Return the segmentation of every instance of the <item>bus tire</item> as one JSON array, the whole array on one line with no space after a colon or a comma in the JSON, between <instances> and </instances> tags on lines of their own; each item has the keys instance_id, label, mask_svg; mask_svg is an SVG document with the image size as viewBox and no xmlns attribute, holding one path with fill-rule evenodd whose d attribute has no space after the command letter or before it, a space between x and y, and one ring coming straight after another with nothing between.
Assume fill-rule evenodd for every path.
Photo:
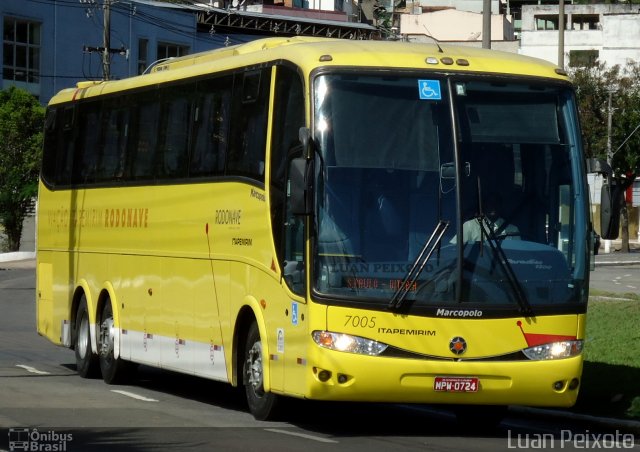
<instances>
[{"instance_id":1,"label":"bus tire","mask_svg":"<svg viewBox=\"0 0 640 452\"><path fill-rule=\"evenodd\" d=\"M114 356L114 328L115 330L112 307L110 300L106 298L100 319L100 327L98 335L98 351L100 370L104 381L108 384L116 384L121 383L129 377L132 367L130 363Z\"/></svg>"},{"instance_id":2,"label":"bus tire","mask_svg":"<svg viewBox=\"0 0 640 452\"><path fill-rule=\"evenodd\" d=\"M245 389L246 398L250 411L256 420L271 420L275 418L280 401L277 395L264 390L263 379L264 381L264 371L262 347L259 330L256 322L253 322L249 328L245 345L243 364L243 382Z\"/></svg>"},{"instance_id":3,"label":"bus tire","mask_svg":"<svg viewBox=\"0 0 640 452\"><path fill-rule=\"evenodd\" d=\"M89 317L86 298L83 293L76 314L74 336L74 344L76 363L76 368L79 375L83 378L94 378L98 376L98 362L97 355L92 351Z\"/></svg>"}]
</instances>

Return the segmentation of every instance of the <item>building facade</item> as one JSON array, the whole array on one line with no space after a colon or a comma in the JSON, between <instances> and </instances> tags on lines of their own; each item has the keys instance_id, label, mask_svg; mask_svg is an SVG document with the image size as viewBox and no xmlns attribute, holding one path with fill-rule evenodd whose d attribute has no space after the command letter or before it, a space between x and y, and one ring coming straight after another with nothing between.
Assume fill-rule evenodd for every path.
<instances>
[{"instance_id":1,"label":"building facade","mask_svg":"<svg viewBox=\"0 0 640 452\"><path fill-rule=\"evenodd\" d=\"M640 4L590 4L586 5L568 4L565 9L564 56L565 66L583 66L591 64L596 60L610 66L618 65L625 66L628 61L640 61ZM559 6L555 5L523 5L522 10L522 29L520 35L520 53L558 63L559 27Z\"/></svg>"},{"instance_id":2,"label":"building facade","mask_svg":"<svg viewBox=\"0 0 640 452\"><path fill-rule=\"evenodd\" d=\"M400 35L408 41L429 42L434 40L473 47L481 47L483 42L483 1L475 0L409 0L404 3L404 7L394 9L399 25ZM490 33L491 48L499 50L517 53L518 49L518 42L515 36L512 19L501 6L499 0L491 0Z\"/></svg>"},{"instance_id":3,"label":"building facade","mask_svg":"<svg viewBox=\"0 0 640 452\"><path fill-rule=\"evenodd\" d=\"M145 0L0 0L0 24L4 43L0 50L0 59L3 63L0 89L16 86L31 92L44 104L59 90L73 86L80 81L110 79L120 79L140 74L155 61L242 43L266 36L312 35L359 39L368 38L378 29L370 25L350 22L353 17L344 12L323 11L271 5L266 10L254 11L257 6L234 0L187 5ZM104 51L105 47L109 49L107 61Z\"/></svg>"},{"instance_id":4,"label":"building facade","mask_svg":"<svg viewBox=\"0 0 640 452\"><path fill-rule=\"evenodd\" d=\"M0 10L3 44L1 51L3 64L0 90L14 85L35 94L44 105L58 90L75 85L78 81L103 79L103 53L105 38L105 12L101 3L92 0L64 1L1 0ZM196 16L193 12L167 4L137 0L112 2L110 10L109 72L111 80L140 74L149 64L158 59L206 50L224 45L226 37L197 33Z\"/></svg>"},{"instance_id":5,"label":"building facade","mask_svg":"<svg viewBox=\"0 0 640 452\"><path fill-rule=\"evenodd\" d=\"M482 42L483 22L483 13L458 10L450 8L440 10L425 12L418 14L401 14L400 19L400 26L402 34L412 37L422 36L431 36L439 41L446 42ZM491 14L491 41L514 41L513 29L508 19L503 14ZM456 26L452 26L455 22Z\"/></svg>"}]
</instances>

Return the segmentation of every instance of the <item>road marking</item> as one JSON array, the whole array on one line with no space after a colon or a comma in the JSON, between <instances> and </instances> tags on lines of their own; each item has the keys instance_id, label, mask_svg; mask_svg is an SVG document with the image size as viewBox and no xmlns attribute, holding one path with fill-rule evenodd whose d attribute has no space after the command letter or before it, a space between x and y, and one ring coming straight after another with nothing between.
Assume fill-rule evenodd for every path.
<instances>
[{"instance_id":1,"label":"road marking","mask_svg":"<svg viewBox=\"0 0 640 452\"><path fill-rule=\"evenodd\" d=\"M317 436L300 433L285 430L268 428L263 430L267 431L299 437L325 443L338 443L338 441L333 440Z\"/></svg>"},{"instance_id":2,"label":"road marking","mask_svg":"<svg viewBox=\"0 0 640 452\"><path fill-rule=\"evenodd\" d=\"M131 392L120 390L111 390L111 392L117 393L123 395L139 400L149 402L158 402L158 400L150 398L145 397Z\"/></svg>"},{"instance_id":3,"label":"road marking","mask_svg":"<svg viewBox=\"0 0 640 452\"><path fill-rule=\"evenodd\" d=\"M37 374L40 375L50 375L50 373L45 371L41 371L33 367L26 365L20 364L18 364L15 366L23 369L31 373Z\"/></svg>"}]
</instances>

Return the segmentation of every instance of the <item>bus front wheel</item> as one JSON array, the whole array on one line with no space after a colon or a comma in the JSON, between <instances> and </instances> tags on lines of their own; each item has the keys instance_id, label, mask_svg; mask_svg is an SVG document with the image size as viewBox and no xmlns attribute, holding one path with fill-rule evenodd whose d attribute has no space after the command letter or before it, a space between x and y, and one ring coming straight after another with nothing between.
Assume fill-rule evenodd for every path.
<instances>
[{"instance_id":1,"label":"bus front wheel","mask_svg":"<svg viewBox=\"0 0 640 452\"><path fill-rule=\"evenodd\" d=\"M260 420L268 420L274 418L279 404L279 397L275 394L264 391L264 373L262 345L257 324L253 322L248 331L245 347L243 370L243 382L245 389L246 397L249 408L255 419Z\"/></svg>"},{"instance_id":2,"label":"bus front wheel","mask_svg":"<svg viewBox=\"0 0 640 452\"><path fill-rule=\"evenodd\" d=\"M98 364L97 356L93 353L91 344L90 325L87 304L85 295L82 295L76 314L74 337L75 335L74 344L76 363L76 368L79 375L84 378L92 378L98 376Z\"/></svg>"}]
</instances>

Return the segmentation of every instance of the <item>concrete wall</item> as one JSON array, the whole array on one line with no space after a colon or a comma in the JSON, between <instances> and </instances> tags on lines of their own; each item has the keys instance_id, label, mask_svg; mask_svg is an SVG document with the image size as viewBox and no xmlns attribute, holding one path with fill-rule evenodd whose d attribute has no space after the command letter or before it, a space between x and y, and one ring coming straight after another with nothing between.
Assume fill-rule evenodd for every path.
<instances>
[{"instance_id":1,"label":"concrete wall","mask_svg":"<svg viewBox=\"0 0 640 452\"><path fill-rule=\"evenodd\" d=\"M429 34L440 41L477 41L482 42L483 18L482 14L449 9L420 14L404 14L400 16L400 33L404 35L424 35ZM491 15L491 41L513 40L513 29L503 15Z\"/></svg>"},{"instance_id":2,"label":"concrete wall","mask_svg":"<svg viewBox=\"0 0 640 452\"><path fill-rule=\"evenodd\" d=\"M446 7L454 8L460 11L466 11L478 13L482 13L484 4L483 0L419 0L420 6L429 8ZM491 0L491 10L492 14L499 14L499 0ZM418 4L418 0L414 1Z\"/></svg>"}]
</instances>

